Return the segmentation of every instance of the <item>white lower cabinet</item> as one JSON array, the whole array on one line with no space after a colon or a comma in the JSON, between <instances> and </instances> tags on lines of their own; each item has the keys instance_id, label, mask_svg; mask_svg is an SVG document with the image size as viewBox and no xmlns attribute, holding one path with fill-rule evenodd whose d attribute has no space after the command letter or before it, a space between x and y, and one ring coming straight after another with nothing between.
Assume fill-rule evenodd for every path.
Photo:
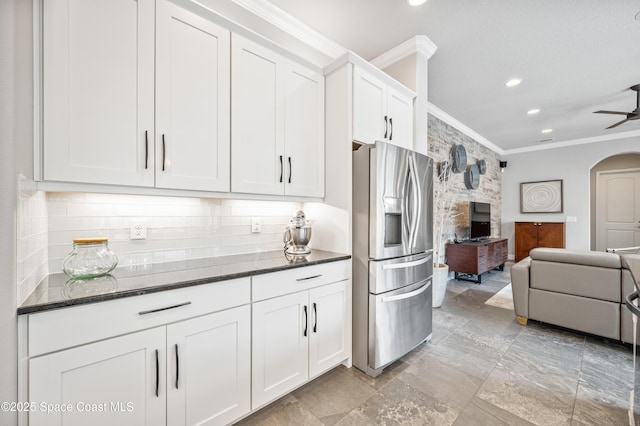
<instances>
[{"instance_id":1,"label":"white lower cabinet","mask_svg":"<svg viewBox=\"0 0 640 426\"><path fill-rule=\"evenodd\" d=\"M250 305L241 307L173 324L167 327L167 424L172 426L193 425L216 425L229 423L250 411L250 334Z\"/></svg>"},{"instance_id":2,"label":"white lower cabinet","mask_svg":"<svg viewBox=\"0 0 640 426\"><path fill-rule=\"evenodd\" d=\"M20 317L19 327L24 353L20 354L21 387L33 410L20 414L20 424L39 425L171 425L225 425L230 424L343 362L351 357L351 295L350 262L345 260L168 291L30 314Z\"/></svg>"},{"instance_id":3,"label":"white lower cabinet","mask_svg":"<svg viewBox=\"0 0 640 426\"><path fill-rule=\"evenodd\" d=\"M36 405L29 413L29 426L50 425L80 426L89 425L156 425L165 424L165 355L164 351L165 329L160 327L66 350L32 359L29 363L29 402Z\"/></svg>"},{"instance_id":4,"label":"white lower cabinet","mask_svg":"<svg viewBox=\"0 0 640 426\"><path fill-rule=\"evenodd\" d=\"M253 304L252 393L252 408L256 409L297 387L348 358L350 353L348 342L348 323L349 280L345 280L331 284L262 301Z\"/></svg>"},{"instance_id":5,"label":"white lower cabinet","mask_svg":"<svg viewBox=\"0 0 640 426\"><path fill-rule=\"evenodd\" d=\"M29 334L36 336L48 335L51 344L39 345L31 341L29 347L31 356L28 360L28 399L36 408L28 413L29 426L50 425L227 425L249 413L251 409L251 349L250 278L244 278L177 290L29 315ZM71 333L81 337L63 347L57 344L63 336ZM87 327L96 329L92 338L73 332ZM69 321L77 321L76 327L59 327ZM111 320L105 323L103 315L111 311ZM127 330L126 334L117 335L121 330Z\"/></svg>"}]
</instances>

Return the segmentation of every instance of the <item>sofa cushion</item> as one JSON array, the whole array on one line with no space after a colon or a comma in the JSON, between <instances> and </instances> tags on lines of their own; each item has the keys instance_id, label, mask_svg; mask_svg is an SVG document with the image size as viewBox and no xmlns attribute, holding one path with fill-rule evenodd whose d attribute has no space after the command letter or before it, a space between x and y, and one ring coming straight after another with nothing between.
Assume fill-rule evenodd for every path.
<instances>
[{"instance_id":1,"label":"sofa cushion","mask_svg":"<svg viewBox=\"0 0 640 426\"><path fill-rule=\"evenodd\" d=\"M580 331L613 339L620 340L620 317L621 313L619 304L564 294L554 294L550 292L531 289L530 294L529 318L540 321Z\"/></svg>"},{"instance_id":2,"label":"sofa cushion","mask_svg":"<svg viewBox=\"0 0 640 426\"><path fill-rule=\"evenodd\" d=\"M536 260L532 258L530 270L530 288L603 300L621 303L621 269L615 269L569 263L561 263L553 261Z\"/></svg>"},{"instance_id":3,"label":"sofa cushion","mask_svg":"<svg viewBox=\"0 0 640 426\"><path fill-rule=\"evenodd\" d=\"M620 269L621 267L621 261L619 255L612 253L564 249L548 248L533 248L530 253L530 257L534 260L542 260L552 262L556 262L591 266Z\"/></svg>"}]
</instances>

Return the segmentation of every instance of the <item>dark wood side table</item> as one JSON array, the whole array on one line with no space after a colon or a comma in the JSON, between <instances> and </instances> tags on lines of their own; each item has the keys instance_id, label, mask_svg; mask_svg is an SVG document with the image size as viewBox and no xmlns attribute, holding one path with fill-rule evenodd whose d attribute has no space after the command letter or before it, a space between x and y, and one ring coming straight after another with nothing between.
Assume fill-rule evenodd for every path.
<instances>
[{"instance_id":1,"label":"dark wood side table","mask_svg":"<svg viewBox=\"0 0 640 426\"><path fill-rule=\"evenodd\" d=\"M449 267L450 271L455 272L455 278L467 280L480 284L482 280L482 274L491 270L496 269L503 270L504 265L508 258L508 239L495 238L481 241L471 241L453 244L447 244L446 249L446 262Z\"/></svg>"}]
</instances>

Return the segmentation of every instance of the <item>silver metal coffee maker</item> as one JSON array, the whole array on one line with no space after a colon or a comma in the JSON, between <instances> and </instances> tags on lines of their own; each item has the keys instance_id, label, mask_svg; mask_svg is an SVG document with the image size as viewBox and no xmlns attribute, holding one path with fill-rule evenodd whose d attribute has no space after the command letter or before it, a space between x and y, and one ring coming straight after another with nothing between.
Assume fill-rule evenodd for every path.
<instances>
[{"instance_id":1,"label":"silver metal coffee maker","mask_svg":"<svg viewBox=\"0 0 640 426\"><path fill-rule=\"evenodd\" d=\"M301 210L295 211L289 223L285 228L283 238L285 253L292 255L304 255L308 254L312 251L308 246L311 236L312 231L311 226L305 217L305 213Z\"/></svg>"}]
</instances>

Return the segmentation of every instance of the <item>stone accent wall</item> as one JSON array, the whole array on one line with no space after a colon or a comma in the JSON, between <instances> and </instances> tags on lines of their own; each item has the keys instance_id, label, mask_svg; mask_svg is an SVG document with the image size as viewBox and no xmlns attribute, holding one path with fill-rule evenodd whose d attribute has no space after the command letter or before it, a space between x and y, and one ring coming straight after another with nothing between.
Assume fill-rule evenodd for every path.
<instances>
[{"instance_id":1,"label":"stone accent wall","mask_svg":"<svg viewBox=\"0 0 640 426\"><path fill-rule=\"evenodd\" d=\"M486 161L486 173L480 176L480 180L478 188L474 190L467 189L464 180L465 173L451 174L447 192L444 198L453 200L452 209L453 218L443 227L443 245L448 241L452 241L457 234L457 239L467 239L469 235L469 216L468 207L470 201L487 202L491 204L491 225L492 237L500 237L501 227L501 213L502 175L499 167L500 155L436 117L429 114L428 119L428 155L434 160L434 184L438 185L438 165L443 161L451 161L451 150L456 145L461 144L465 147L467 155L467 166L483 159ZM438 219L442 217L444 211L434 211L434 224L438 224ZM441 260L444 255L444 247L440 247ZM436 242L438 237L433 235Z\"/></svg>"}]
</instances>

